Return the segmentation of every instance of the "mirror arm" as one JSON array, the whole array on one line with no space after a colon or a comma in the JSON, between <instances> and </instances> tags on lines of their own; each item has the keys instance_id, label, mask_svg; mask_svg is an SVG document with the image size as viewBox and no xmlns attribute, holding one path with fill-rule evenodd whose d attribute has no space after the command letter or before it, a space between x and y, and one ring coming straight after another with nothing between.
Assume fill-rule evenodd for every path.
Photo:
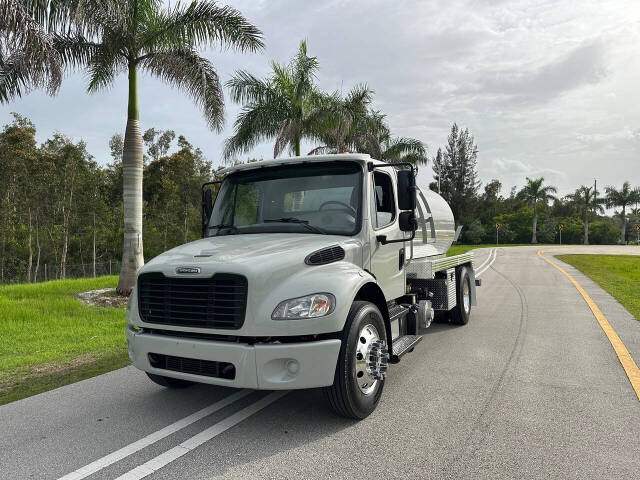
<instances>
[{"instance_id":1,"label":"mirror arm","mask_svg":"<svg viewBox=\"0 0 640 480\"><path fill-rule=\"evenodd\" d=\"M409 238L405 238L393 240L387 240L387 236L385 235L378 235L376 236L376 240L383 245L394 243L406 242L411 241L415 238L415 234L416 232L417 231L413 230L410 237Z\"/></svg>"}]
</instances>

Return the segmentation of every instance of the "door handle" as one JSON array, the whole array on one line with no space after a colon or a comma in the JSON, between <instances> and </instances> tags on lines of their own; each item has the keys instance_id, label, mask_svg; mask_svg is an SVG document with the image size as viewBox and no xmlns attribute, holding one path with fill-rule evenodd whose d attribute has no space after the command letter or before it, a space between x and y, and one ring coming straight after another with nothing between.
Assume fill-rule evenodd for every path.
<instances>
[{"instance_id":1,"label":"door handle","mask_svg":"<svg viewBox=\"0 0 640 480\"><path fill-rule=\"evenodd\" d=\"M403 267L405 262L405 249L403 248L402 247L399 251L399 270L402 270Z\"/></svg>"}]
</instances>

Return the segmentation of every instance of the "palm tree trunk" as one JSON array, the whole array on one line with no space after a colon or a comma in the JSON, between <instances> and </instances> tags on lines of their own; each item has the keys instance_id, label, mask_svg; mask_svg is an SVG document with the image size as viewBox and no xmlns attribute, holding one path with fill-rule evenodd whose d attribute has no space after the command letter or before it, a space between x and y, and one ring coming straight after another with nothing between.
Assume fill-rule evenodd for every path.
<instances>
[{"instance_id":1,"label":"palm tree trunk","mask_svg":"<svg viewBox=\"0 0 640 480\"><path fill-rule=\"evenodd\" d=\"M534 206L533 224L532 231L532 238L531 242L532 244L536 244L537 242L536 232L537 228L537 213Z\"/></svg>"},{"instance_id":2,"label":"palm tree trunk","mask_svg":"<svg viewBox=\"0 0 640 480\"><path fill-rule=\"evenodd\" d=\"M93 232L92 245L93 249L92 256L92 275L94 279L96 276L96 216L94 211L93 216Z\"/></svg>"},{"instance_id":3,"label":"palm tree trunk","mask_svg":"<svg viewBox=\"0 0 640 480\"><path fill-rule=\"evenodd\" d=\"M32 216L31 209L29 206L28 211L29 218L28 241L28 250L29 252L27 268L27 283L31 283L32 277L33 258L32 237Z\"/></svg>"},{"instance_id":4,"label":"palm tree trunk","mask_svg":"<svg viewBox=\"0 0 640 480\"><path fill-rule=\"evenodd\" d=\"M33 282L37 282L40 263L41 252L41 248L39 240L39 216L38 209L36 209L35 214L35 222L36 248L37 252L35 269L33 277Z\"/></svg>"},{"instance_id":5,"label":"palm tree trunk","mask_svg":"<svg viewBox=\"0 0 640 480\"><path fill-rule=\"evenodd\" d=\"M622 212L622 221L621 240L621 244L624 245L626 244L626 226L627 222L626 215L626 206L623 205Z\"/></svg>"},{"instance_id":6,"label":"palm tree trunk","mask_svg":"<svg viewBox=\"0 0 640 480\"><path fill-rule=\"evenodd\" d=\"M129 295L135 285L137 272L144 263L142 237L142 192L143 162L142 139L139 118L137 95L137 74L135 65L129 65L129 89L128 118L125 133L123 155L123 203L124 227L123 254L117 292L122 295Z\"/></svg>"},{"instance_id":7,"label":"palm tree trunk","mask_svg":"<svg viewBox=\"0 0 640 480\"><path fill-rule=\"evenodd\" d=\"M589 241L588 237L589 233L589 224L588 219L585 215L584 224L584 245L589 245Z\"/></svg>"}]
</instances>

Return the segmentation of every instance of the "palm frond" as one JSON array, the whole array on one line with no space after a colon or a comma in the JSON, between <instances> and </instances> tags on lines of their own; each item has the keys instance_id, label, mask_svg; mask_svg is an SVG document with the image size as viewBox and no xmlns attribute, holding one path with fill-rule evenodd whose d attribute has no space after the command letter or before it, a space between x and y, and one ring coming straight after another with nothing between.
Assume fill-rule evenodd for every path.
<instances>
[{"instance_id":1,"label":"palm frond","mask_svg":"<svg viewBox=\"0 0 640 480\"><path fill-rule=\"evenodd\" d=\"M83 36L78 33L64 36L58 35L54 35L53 40L53 44L55 49L59 54L62 61L63 65L69 68L76 69L83 67L90 63L93 58L102 48L100 44L88 40Z\"/></svg>"},{"instance_id":2,"label":"palm frond","mask_svg":"<svg viewBox=\"0 0 640 480\"><path fill-rule=\"evenodd\" d=\"M89 38L97 37L107 39L112 43L118 43L126 48L133 45L136 33L135 22L140 20L135 14L137 7L150 2L150 0L145 2L121 0L77 0L75 7L71 9L73 24L77 32Z\"/></svg>"},{"instance_id":3,"label":"palm frond","mask_svg":"<svg viewBox=\"0 0 640 480\"><path fill-rule=\"evenodd\" d=\"M225 141L225 145L223 153L223 158L227 160L231 159L239 153L248 151L257 145L262 141L276 137L280 132L282 123L287 117L287 109L276 103L245 106L238 116L234 124L234 135Z\"/></svg>"},{"instance_id":4,"label":"palm frond","mask_svg":"<svg viewBox=\"0 0 640 480\"><path fill-rule=\"evenodd\" d=\"M231 98L236 103L261 102L266 103L269 97L277 94L273 90L272 86L268 80L262 80L245 71L239 71L224 85L229 89Z\"/></svg>"},{"instance_id":5,"label":"palm frond","mask_svg":"<svg viewBox=\"0 0 640 480\"><path fill-rule=\"evenodd\" d=\"M405 137L398 137L388 141L385 149L382 153L382 159L386 161L406 161L415 164L425 164L428 162L427 151L424 143L416 139Z\"/></svg>"},{"instance_id":6,"label":"palm frond","mask_svg":"<svg viewBox=\"0 0 640 480\"><path fill-rule=\"evenodd\" d=\"M116 51L108 48L105 44L96 49L89 62L88 68L89 76L89 83L87 89L88 92L93 93L112 84L117 75L127 70L127 63L125 58Z\"/></svg>"},{"instance_id":7,"label":"palm frond","mask_svg":"<svg viewBox=\"0 0 640 480\"><path fill-rule=\"evenodd\" d=\"M157 49L169 49L189 47L194 48L200 45L219 45L231 47L244 51L254 52L264 48L261 31L253 25L237 10L228 6L218 6L215 2L208 0L194 0L187 5L178 2L166 12L155 8L147 18L145 24L145 30L142 34L141 43L143 51L153 51Z\"/></svg>"},{"instance_id":8,"label":"palm frond","mask_svg":"<svg viewBox=\"0 0 640 480\"><path fill-rule=\"evenodd\" d=\"M296 140L302 137L303 129L299 123L294 119L286 119L281 125L274 147L274 158L276 158L289 146L289 152L291 153L295 152Z\"/></svg>"},{"instance_id":9,"label":"palm frond","mask_svg":"<svg viewBox=\"0 0 640 480\"><path fill-rule=\"evenodd\" d=\"M297 54L292 61L290 65L290 69L295 87L294 96L297 99L301 99L313 89L316 73L319 67L319 63L317 57L307 57L307 46L306 41L302 41Z\"/></svg>"},{"instance_id":10,"label":"palm frond","mask_svg":"<svg viewBox=\"0 0 640 480\"><path fill-rule=\"evenodd\" d=\"M63 72L62 61L59 54L54 47L53 36L35 19L31 16L28 3L17 0L2 0L0 4L0 103L7 102L12 98L18 97L31 88L36 87L45 87L49 94L54 94L59 88Z\"/></svg>"},{"instance_id":11,"label":"palm frond","mask_svg":"<svg viewBox=\"0 0 640 480\"><path fill-rule=\"evenodd\" d=\"M199 56L197 52L191 49L178 49L173 51L156 53L143 59L139 64L141 68L158 77L173 86L180 88L190 95L194 101L202 110L211 128L219 131L223 127L224 113L224 101L222 88L217 74L211 62L203 57Z\"/></svg>"}]
</instances>

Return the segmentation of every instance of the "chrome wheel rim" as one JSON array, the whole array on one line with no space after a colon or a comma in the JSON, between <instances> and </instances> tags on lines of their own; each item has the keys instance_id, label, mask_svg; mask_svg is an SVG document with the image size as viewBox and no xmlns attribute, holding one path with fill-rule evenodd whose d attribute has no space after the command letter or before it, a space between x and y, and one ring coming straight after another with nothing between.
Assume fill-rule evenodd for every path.
<instances>
[{"instance_id":1,"label":"chrome wheel rim","mask_svg":"<svg viewBox=\"0 0 640 480\"><path fill-rule=\"evenodd\" d=\"M359 389L363 394L368 395L373 393L379 381L383 379L386 374L388 355L385 343L381 340L376 327L371 324L367 324L359 332L355 354L355 379Z\"/></svg>"},{"instance_id":2,"label":"chrome wheel rim","mask_svg":"<svg viewBox=\"0 0 640 480\"><path fill-rule=\"evenodd\" d=\"M469 282L465 280L463 283L463 292L462 296L464 309L466 313L470 313L470 293Z\"/></svg>"}]
</instances>

